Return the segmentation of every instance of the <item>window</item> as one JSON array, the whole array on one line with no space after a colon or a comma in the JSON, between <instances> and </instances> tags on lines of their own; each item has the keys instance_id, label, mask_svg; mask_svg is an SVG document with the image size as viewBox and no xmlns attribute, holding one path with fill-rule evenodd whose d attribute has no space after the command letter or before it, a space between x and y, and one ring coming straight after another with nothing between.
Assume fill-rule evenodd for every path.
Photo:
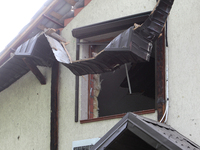
<instances>
[{"instance_id":1,"label":"window","mask_svg":"<svg viewBox=\"0 0 200 150\"><path fill-rule=\"evenodd\" d=\"M134 63L130 63L126 64L127 66L130 83L130 89L129 89L125 65L120 66L116 71L99 74L90 74L88 77L89 81L88 82L88 101L89 99L88 106L88 118L95 118L125 113L128 112L133 112L137 111L155 109L155 54L153 52L149 62ZM104 46L92 46L90 52L90 56L94 55L106 47Z\"/></svg>"},{"instance_id":2,"label":"window","mask_svg":"<svg viewBox=\"0 0 200 150\"><path fill-rule=\"evenodd\" d=\"M145 13L122 18L117 19L84 27L75 29L72 32L73 36L79 39L89 42L91 46L95 45L92 50L94 54L100 52L92 58L87 59L74 62L70 64L65 64L75 75L96 74L101 74L99 75L89 75L88 86L89 84L88 93L89 99L88 119L93 118L121 113L125 113L129 111L134 111L151 109L155 109L155 100L158 111L158 120L163 115L164 101L164 74L165 62L164 48L165 50L164 41L164 34L163 30L169 11L171 8L172 3L166 3L160 0L150 15ZM91 44L99 41L105 41L105 39L110 39L114 38L106 47L105 49L99 52L99 49L103 49L99 44ZM163 34L154 47L155 47L152 54L152 49L153 45L162 32ZM129 71L126 75L124 74L125 66L128 66ZM116 33L122 32L125 31L116 37ZM141 25L133 24L134 23L142 24ZM110 71L113 73L106 73Z\"/></svg>"},{"instance_id":3,"label":"window","mask_svg":"<svg viewBox=\"0 0 200 150\"><path fill-rule=\"evenodd\" d=\"M162 69L165 64L158 62L157 57L162 60L164 55L161 57L157 53L157 49L159 49L159 53L164 53L164 42L160 42L158 47L156 43L154 47L147 43L145 47L149 46L153 47L150 53L149 61L137 60L130 58L131 53L125 54L120 53L120 50L113 50L111 46L102 45L101 43L104 42L118 41L120 42L124 40L123 38L116 38L116 32L113 33L108 33L107 35L94 38L94 41L90 38L83 40L88 40L92 43L89 47L85 46L82 46L83 49L82 54L83 58L91 57L90 58L85 61L80 61L78 63L78 70L82 73L81 66L87 68L82 70L88 72L98 71L102 66L97 69L94 67L99 58L103 65L110 66L115 69L110 72L105 72L97 74L90 74L86 77L89 79L85 82L89 82L81 88L83 93L83 88L87 94L83 94L81 94L88 98L82 98L82 100L85 99L85 103L83 100L81 106L85 105L84 110L81 114L86 114L81 120L99 118L109 116L124 114L128 112L149 113L155 112L156 106L157 96L159 92L158 89L162 89L162 93L164 88L163 84L156 86L158 80L164 81L164 75L156 79L158 72L162 74L164 70L158 70L160 64ZM109 46L109 56L105 53L105 49ZM144 53L142 54L143 58L147 58L148 54L143 55ZM124 60L128 63L117 64ZM164 36L160 36L161 41L164 41ZM126 60L133 59L129 62ZM108 60L111 56L112 60ZM115 53L113 56L111 52ZM117 43L113 43L114 46ZM87 66L83 64L89 64ZM84 77L82 80L86 80ZM104 56L99 56L102 54ZM89 59L92 57L94 59ZM88 106L85 104L88 103ZM124 32L120 30L120 32ZM115 38L116 40L112 40Z\"/></svg>"}]
</instances>

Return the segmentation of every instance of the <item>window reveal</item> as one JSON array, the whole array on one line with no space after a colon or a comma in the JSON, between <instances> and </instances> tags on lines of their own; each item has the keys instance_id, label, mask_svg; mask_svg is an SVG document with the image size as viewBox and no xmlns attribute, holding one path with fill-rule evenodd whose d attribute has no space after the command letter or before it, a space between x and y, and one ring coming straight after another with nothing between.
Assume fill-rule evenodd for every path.
<instances>
[{"instance_id":1,"label":"window reveal","mask_svg":"<svg viewBox=\"0 0 200 150\"><path fill-rule=\"evenodd\" d=\"M87 77L89 78L88 83L89 86L88 91L89 89L88 96L89 94L88 101L89 99L88 104L89 104L88 107L88 111L89 113L88 118L90 119L94 118L98 118L99 117L99 113L98 98L101 88L100 75L101 74L91 74ZM90 49L90 56L94 57L97 53L93 52Z\"/></svg>"}]
</instances>

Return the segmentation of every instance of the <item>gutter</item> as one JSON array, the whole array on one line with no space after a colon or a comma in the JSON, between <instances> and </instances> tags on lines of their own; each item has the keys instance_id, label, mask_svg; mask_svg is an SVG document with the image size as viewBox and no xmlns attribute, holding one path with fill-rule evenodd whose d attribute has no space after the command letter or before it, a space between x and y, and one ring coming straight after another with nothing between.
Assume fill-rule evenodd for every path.
<instances>
[{"instance_id":1,"label":"gutter","mask_svg":"<svg viewBox=\"0 0 200 150\"><path fill-rule=\"evenodd\" d=\"M33 29L38 22L43 18L43 14L47 13L59 0L48 0L43 6L32 18L32 19L29 24L25 26L25 30L24 27L18 34L6 47L0 54L0 62L7 56L11 53L10 49L14 47L29 33L31 29Z\"/></svg>"}]
</instances>

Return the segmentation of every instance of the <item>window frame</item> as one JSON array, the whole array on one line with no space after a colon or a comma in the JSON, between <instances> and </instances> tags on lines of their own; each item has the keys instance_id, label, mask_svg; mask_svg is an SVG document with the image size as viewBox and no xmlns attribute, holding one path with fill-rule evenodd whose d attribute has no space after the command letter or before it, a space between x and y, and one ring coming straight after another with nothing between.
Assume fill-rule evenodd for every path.
<instances>
[{"instance_id":1,"label":"window frame","mask_svg":"<svg viewBox=\"0 0 200 150\"><path fill-rule=\"evenodd\" d=\"M95 103L94 92L95 88L94 83L96 80L94 78L94 74L88 74L88 112L87 110L88 114L88 119L86 120L88 120L92 119L92 121L97 120L104 120L105 118L122 117L126 114L122 113L116 113L116 114L114 113L110 115L101 116L95 117L98 110L94 109L96 108L99 108L101 111L102 109L98 104L98 107L97 107ZM155 111L155 107L154 108L148 109L141 109L137 111L131 111L138 114L143 114L154 113ZM90 59L92 57L92 53L95 52L95 48L92 48L96 46L89 46L89 55ZM97 98L98 102L99 103L100 103L99 98ZM154 100L154 106L155 106L155 102L157 101L155 101L156 97ZM100 85L102 86L102 84ZM104 87L100 87L102 88ZM155 68L155 65L154 66ZM91 90L92 89L94 90ZM109 117L110 116L112 117ZM100 119L97 119L98 118Z\"/></svg>"},{"instance_id":2,"label":"window frame","mask_svg":"<svg viewBox=\"0 0 200 150\"><path fill-rule=\"evenodd\" d=\"M141 115L153 113L157 110L158 116L157 115L158 121L162 118L162 117L165 110L165 34L163 30L162 36L155 42L155 71L156 69L155 76L155 82L156 80L155 87L155 109L151 109L138 111L134 111L135 114ZM118 118L122 118L125 114L125 113L113 115L106 116L95 118L94 119L92 113L93 107L92 103L93 103L92 99L90 99L89 93L90 89L89 84L90 81L88 81L88 119L84 119L80 120L80 123L86 123L100 121ZM89 46L89 51L90 51L92 46ZM89 77L90 76L92 77L93 75L92 74L87 76Z\"/></svg>"},{"instance_id":3,"label":"window frame","mask_svg":"<svg viewBox=\"0 0 200 150\"><path fill-rule=\"evenodd\" d=\"M156 109L157 111L158 109L158 120L160 120L164 112L165 106L165 40L164 29L162 35L156 42L156 65L156 86L155 105L156 105L154 110L145 111L133 112L137 114L141 114L154 113ZM90 122L90 120L92 121L105 120L105 118L111 118L109 119L116 118L120 118L124 115L122 114L118 115L115 115L103 117L101 117L93 119L91 117L87 117L89 118L84 120L82 118L81 123ZM78 30L74 29L72 32L75 38L76 36L77 40L77 47L81 48L80 47L81 44L80 39L84 39L86 37L90 37L91 35L91 34L83 36L79 35L75 35L74 33L78 33L79 32L74 32L74 30L79 31L81 30L78 29L84 29L83 31L85 31L90 26L85 26L87 27L77 28ZM100 25L104 25L107 23L105 22L97 24L93 25L89 25L91 26ZM117 21L115 20L119 21L120 19L121 18L109 21L107 22ZM93 35L96 34L98 35L100 31L96 31L96 33L92 33ZM75 113L77 117L77 113L78 115L77 109ZM135 16L140 16L140 14L138 15L132 15ZM146 19L143 15L143 19L145 20ZM77 55L79 55L79 50L78 53ZM103 28L99 29L102 30L102 29ZM78 106L77 103L76 106ZM144 14L146 13L141 13ZM123 17L126 18L128 17ZM82 33L84 32L80 32ZM141 20L140 21L141 23Z\"/></svg>"}]
</instances>

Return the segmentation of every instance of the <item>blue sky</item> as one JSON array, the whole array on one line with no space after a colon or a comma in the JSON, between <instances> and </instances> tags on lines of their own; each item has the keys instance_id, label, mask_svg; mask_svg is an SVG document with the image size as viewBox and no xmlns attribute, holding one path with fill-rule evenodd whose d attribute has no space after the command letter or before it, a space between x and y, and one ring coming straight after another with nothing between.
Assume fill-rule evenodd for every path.
<instances>
[{"instance_id":1,"label":"blue sky","mask_svg":"<svg viewBox=\"0 0 200 150\"><path fill-rule=\"evenodd\" d=\"M47 0L3 0L3 2L1 2L0 15L1 22L0 25L1 32L0 41L0 51L2 51L5 47L19 32L27 23L29 23L32 17L42 6Z\"/></svg>"}]
</instances>

